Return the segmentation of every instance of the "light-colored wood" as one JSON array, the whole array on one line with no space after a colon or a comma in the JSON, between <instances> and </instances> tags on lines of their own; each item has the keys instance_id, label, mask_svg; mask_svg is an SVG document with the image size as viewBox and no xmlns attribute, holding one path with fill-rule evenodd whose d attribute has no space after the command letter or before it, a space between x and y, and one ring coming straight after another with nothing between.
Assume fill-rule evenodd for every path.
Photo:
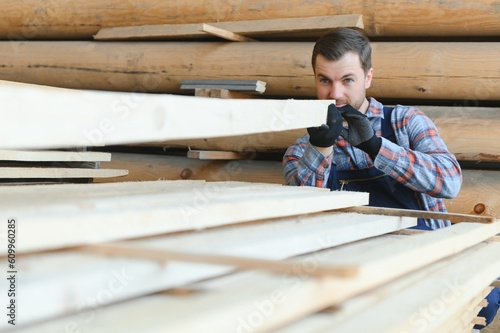
<instances>
[{"instance_id":1,"label":"light-colored wood","mask_svg":"<svg viewBox=\"0 0 500 333\"><path fill-rule=\"evenodd\" d=\"M237 100L151 94L136 94L134 105L122 110L118 105L121 100L125 101L131 97L130 93L73 90L4 81L0 81L0 98L3 102L1 113L5 121L0 124L0 148L46 148L66 146L93 146L144 142L171 139L223 136L270 132L315 125L325 123L328 101L308 100ZM21 123L28 118L30 122L21 127L9 126L13 123ZM44 135L38 135L40 126L44 127ZM73 105L69 112L67 105Z\"/></svg>"},{"instance_id":2,"label":"light-colored wood","mask_svg":"<svg viewBox=\"0 0 500 333\"><path fill-rule=\"evenodd\" d=\"M204 32L230 41L247 42L254 42L257 40L250 38L246 37L240 34L235 33L218 27L211 24L202 24L200 30Z\"/></svg>"},{"instance_id":3,"label":"light-colored wood","mask_svg":"<svg viewBox=\"0 0 500 333\"><path fill-rule=\"evenodd\" d=\"M0 208L6 215L16 216L19 211L23 211L23 223L19 225L19 233L24 236L18 240L17 253L36 251L148 236L160 233L169 233L188 230L197 230L205 228L278 217L298 215L343 208L352 205L363 205L368 203L368 194L359 192L331 192L327 190L311 188L280 186L273 190L273 185L255 186L246 190L228 187L215 181L201 186L180 191L143 193L136 195L127 195L126 190L118 195L107 197L87 197L81 200L74 200L70 194L54 198L25 194L20 201L19 196L7 198L0 203ZM47 232L58 229L57 233Z\"/></svg>"},{"instance_id":4,"label":"light-colored wood","mask_svg":"<svg viewBox=\"0 0 500 333\"><path fill-rule=\"evenodd\" d=\"M318 37L327 31L337 27L363 28L363 21L361 15L354 14L352 15L340 15L326 16L304 17L280 19L225 22L218 22L208 23L209 26L230 32L232 37L233 34L240 35L237 39L243 37L243 41L249 38L244 36L267 37L284 37L288 36L297 37ZM203 26L207 26L207 24L162 24L160 25L147 25L123 27L103 28L94 36L94 40L135 40L189 38L202 38L207 36L199 31L212 32L203 30Z\"/></svg>"},{"instance_id":5,"label":"light-colored wood","mask_svg":"<svg viewBox=\"0 0 500 333\"><path fill-rule=\"evenodd\" d=\"M229 267L171 262L165 265L154 261L102 256L68 250L69 251L37 254L23 256L24 279L19 281L19 288L26 291L20 295L19 304L24 324L74 311L80 307L84 310L92 310L92 303L87 301L88 297L95 298L111 288L112 298L101 297L99 301L101 305L180 286L200 280L218 276L233 271L235 267ZM256 224L236 226L150 238L136 241L128 241L127 244L153 249L172 249L209 254L228 254L272 260L279 260L305 253L316 251L362 239L368 238L415 225L415 219L365 215L349 213L323 213L271 220ZM44 308L39 308L37 299L45 299ZM0 327L8 324L0 321ZM298 266L299 271L304 266ZM314 258L321 258L319 254Z\"/></svg>"},{"instance_id":6,"label":"light-colored wood","mask_svg":"<svg viewBox=\"0 0 500 333\"><path fill-rule=\"evenodd\" d=\"M215 160L235 160L248 159L252 157L251 153L234 152L226 151L211 151L193 150L189 150L187 154L188 158L196 159Z\"/></svg>"},{"instance_id":7,"label":"light-colored wood","mask_svg":"<svg viewBox=\"0 0 500 333\"><path fill-rule=\"evenodd\" d=\"M126 176L129 170L103 169L68 168L30 167L0 167L0 178L7 179L26 179L31 178L35 179L46 178L105 178Z\"/></svg>"},{"instance_id":8,"label":"light-colored wood","mask_svg":"<svg viewBox=\"0 0 500 333\"><path fill-rule=\"evenodd\" d=\"M239 269L250 270L263 270L275 273L296 275L326 276L333 276L347 278L357 275L357 267L343 266L339 267L317 266L314 271L309 272L299 271L294 273L294 269L297 267L297 263L292 261L280 261L241 257L237 257L228 255L220 255L182 252L171 250L148 249L143 247L132 246L124 242L120 243L99 244L78 248L75 250L86 252L127 258L131 258L153 260L165 263L175 261L209 264L235 267Z\"/></svg>"},{"instance_id":9,"label":"light-colored wood","mask_svg":"<svg viewBox=\"0 0 500 333\"><path fill-rule=\"evenodd\" d=\"M27 43L17 42L0 42L0 79L72 88L106 90L181 93L180 81L192 79L195 74L197 79L222 80L263 80L267 82L265 95L290 97L295 96L315 98L316 92L313 72L311 65L312 42L270 42L248 43L206 42L77 42L70 41L48 42ZM500 43L462 42L373 42L372 62L376 72L367 95L379 98L445 99L464 100L500 100L500 93L498 75L500 64L497 60L500 52ZM138 103L131 100L137 96L129 93L123 101L116 101L113 105L119 110ZM32 54L44 54L44 58L33 59ZM428 75L429 69L439 73L439 75Z\"/></svg>"},{"instance_id":10,"label":"light-colored wood","mask_svg":"<svg viewBox=\"0 0 500 333\"><path fill-rule=\"evenodd\" d=\"M500 172L492 170L463 170L463 182L462 187L457 197L453 199L445 199L446 206L450 212L459 213L492 216L496 218L500 218Z\"/></svg>"},{"instance_id":11,"label":"light-colored wood","mask_svg":"<svg viewBox=\"0 0 500 333\"><path fill-rule=\"evenodd\" d=\"M492 282L491 285L493 287L495 287L500 288L500 280L496 280Z\"/></svg>"},{"instance_id":12,"label":"light-colored wood","mask_svg":"<svg viewBox=\"0 0 500 333\"><path fill-rule=\"evenodd\" d=\"M135 1L109 0L104 3L98 0L60 0L56 2L40 2L31 0L4 3L4 13L0 18L0 36L6 39L21 40L37 38L77 39L89 39L103 27L115 27L137 25L192 23L306 17L322 15L336 15L363 14L366 32L373 36L499 36L500 31L495 0L483 0L479 2L471 0L455 0L443 3L430 0L411 1L402 6L397 2L378 0L368 2L360 0L336 0L332 4L319 0L307 1L291 0L286 2L257 0L251 1L237 0L230 3L220 0L209 2L201 0L194 0L187 2L175 2L155 0ZM420 19L426 17L425 22ZM470 16L470 20L463 19Z\"/></svg>"},{"instance_id":13,"label":"light-colored wood","mask_svg":"<svg viewBox=\"0 0 500 333\"><path fill-rule=\"evenodd\" d=\"M415 210L403 209L399 209L380 207L360 206L343 209L343 211L350 212L354 212L366 214L372 214L396 216L400 216L413 217L427 219L439 219L448 220L452 223L466 222L487 223L491 223L495 220L493 217L472 215L468 214L457 214Z\"/></svg>"},{"instance_id":14,"label":"light-colored wood","mask_svg":"<svg viewBox=\"0 0 500 333\"><path fill-rule=\"evenodd\" d=\"M0 160L5 161L35 161L39 162L43 161L74 162L107 162L111 160L111 153L82 151L39 151L17 150L0 150Z\"/></svg>"},{"instance_id":15,"label":"light-colored wood","mask_svg":"<svg viewBox=\"0 0 500 333\"><path fill-rule=\"evenodd\" d=\"M254 273L241 276L229 277L224 283L215 281L212 287L202 293L193 294L188 297L160 294L142 298L103 309L88 328L90 332L103 332L110 327L108 323L113 323L114 327L126 327L133 331L139 327L136 320L127 320L129 312L146 320L140 323L143 330L147 326L149 332L162 332L167 324L170 330L182 332L198 332L209 327L217 332L236 331L244 331L245 327L256 328L260 331L272 331L281 326L297 320L330 304L335 304L341 294L345 294L347 289L359 288L363 282L370 284L374 281L368 278L355 282L343 279L294 279L289 276L275 276ZM466 277L459 280L469 283L470 279L484 273L489 277L500 264L500 259L496 259L494 268L480 258L492 255L498 256L500 245L491 244L486 246L478 246L450 259L448 265L443 269L442 263L438 263L441 269L424 270L433 274L419 282L420 286L428 286L439 295L440 288L453 288L453 284L446 284L447 279L433 277L454 277L458 270L467 270ZM396 320L405 320L413 313L406 315L407 309L411 306L422 304L415 301L424 297L414 297L398 304L395 308L403 308L404 314ZM364 320L357 323L363 329L342 331L340 332L370 332L373 326L371 321ZM36 327L50 330L62 324L62 318ZM254 321L250 321L254 313L261 314L257 325L253 325ZM376 311L377 315L391 321L386 312ZM475 270L468 270L470 260ZM65 318L65 320L75 320L77 316ZM196 312L196 320L192 320L192 314ZM326 327L331 331L334 326ZM408 288L413 292L417 288ZM424 291L425 296L431 295ZM117 321L118 316L123 319ZM412 304L406 307L407 302Z\"/></svg>"},{"instance_id":16,"label":"light-colored wood","mask_svg":"<svg viewBox=\"0 0 500 333\"><path fill-rule=\"evenodd\" d=\"M256 98L254 94L247 93L239 91L234 91L226 89L210 89L196 88L195 91L195 96L203 97L222 98L230 98L249 99Z\"/></svg>"},{"instance_id":17,"label":"light-colored wood","mask_svg":"<svg viewBox=\"0 0 500 333\"><path fill-rule=\"evenodd\" d=\"M481 325L486 326L486 319L483 317L476 317L472 320L472 324L477 325Z\"/></svg>"}]
</instances>

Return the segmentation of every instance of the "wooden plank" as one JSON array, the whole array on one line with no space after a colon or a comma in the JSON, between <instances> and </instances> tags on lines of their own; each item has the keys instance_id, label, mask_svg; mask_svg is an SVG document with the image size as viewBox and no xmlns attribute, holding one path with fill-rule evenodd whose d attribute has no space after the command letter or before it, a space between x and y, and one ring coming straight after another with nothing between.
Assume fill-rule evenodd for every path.
<instances>
[{"instance_id":1,"label":"wooden plank","mask_svg":"<svg viewBox=\"0 0 500 333\"><path fill-rule=\"evenodd\" d=\"M17 216L21 210L23 223L19 225L19 231L24 236L19 240L17 252L20 253L124 239L148 236L160 233L169 233L186 230L197 230L205 228L271 218L304 214L342 208L352 205L368 204L368 194L359 192L333 192L308 188L279 186L277 190L272 190L271 185L244 191L237 188L231 189L213 182L202 187L174 193L145 193L131 196L125 193L111 197L88 197L82 200L74 200L69 196L53 198L39 198L35 196L10 197L0 203L0 207L8 216ZM47 232L47 230L58 230L58 233ZM61 233L66 237L60 238ZM85 229L80 228L85 224Z\"/></svg>"},{"instance_id":2,"label":"wooden plank","mask_svg":"<svg viewBox=\"0 0 500 333\"><path fill-rule=\"evenodd\" d=\"M230 41L247 42L254 42L257 40L250 38L246 37L240 34L235 33L225 29L220 28L211 24L207 24L203 23L200 29L200 30L204 32Z\"/></svg>"},{"instance_id":3,"label":"wooden plank","mask_svg":"<svg viewBox=\"0 0 500 333\"><path fill-rule=\"evenodd\" d=\"M94 37L95 40L136 40L159 39L194 38L200 38L207 37L206 34L199 31L211 32L203 30L204 26L208 25L215 28L224 30L232 34L243 35L243 41L245 41L245 36L264 37L275 37L298 36L318 37L327 31L337 27L363 28L362 16L358 14L353 14L349 15L341 15L321 16L263 20L216 22L205 24L169 24L147 25L122 27L102 28L98 32ZM217 36L225 38L225 37L214 34Z\"/></svg>"},{"instance_id":4,"label":"wooden plank","mask_svg":"<svg viewBox=\"0 0 500 333\"><path fill-rule=\"evenodd\" d=\"M248 43L194 42L121 42L65 41L51 42L45 41L32 43L14 42L0 42L0 79L71 88L129 92L127 96L112 105L121 113L123 109L133 109L137 102L133 100L139 95L130 92L144 92L182 94L179 81L193 78L202 79L264 80L267 82L265 95L271 96L316 98L315 82L310 59L313 47L313 42L270 42ZM373 42L372 47L372 61L376 72L371 86L366 95L379 98L416 99L486 100L500 100L498 73L500 65L497 59L500 52L500 43L462 42ZM439 71L440 75L428 75L428 69ZM32 54L46 54L34 62Z\"/></svg>"},{"instance_id":5,"label":"wooden plank","mask_svg":"<svg viewBox=\"0 0 500 333\"><path fill-rule=\"evenodd\" d=\"M138 94L134 96L140 101L134 107L124 111L108 107L121 99L130 99L130 93L73 90L1 81L0 85L1 89L0 97L4 102L2 110L5 121L0 124L1 148L45 148L65 146L93 146L154 141L172 139L236 135L277 131L307 125L317 125L325 122L328 101L309 100L250 100L206 99L194 97L150 94ZM30 123L19 128L7 124L21 123L27 118L31 119ZM36 134L43 123L45 135L41 136ZM70 112L66 109L69 104L74 105ZM198 127L192 124L194 118ZM303 113L304 108L309 112Z\"/></svg>"},{"instance_id":6,"label":"wooden plank","mask_svg":"<svg viewBox=\"0 0 500 333\"><path fill-rule=\"evenodd\" d=\"M451 223L467 222L486 223L490 223L494 222L495 218L488 216L481 216L466 214L459 214L435 212L415 210L387 208L383 207L359 206L343 209L343 211L360 213L365 214L373 214L395 216L400 216L413 217L427 219L437 219L450 220Z\"/></svg>"},{"instance_id":7,"label":"wooden plank","mask_svg":"<svg viewBox=\"0 0 500 333\"><path fill-rule=\"evenodd\" d=\"M30 178L34 179L51 178L100 178L121 177L128 174L128 170L104 169L67 168L41 168L31 167L27 168L19 167L0 167L0 179L17 179Z\"/></svg>"},{"instance_id":8,"label":"wooden plank","mask_svg":"<svg viewBox=\"0 0 500 333\"><path fill-rule=\"evenodd\" d=\"M111 153L84 151L40 151L18 150L0 150L0 161L47 161L70 162L107 162L111 161Z\"/></svg>"},{"instance_id":9,"label":"wooden plank","mask_svg":"<svg viewBox=\"0 0 500 333\"><path fill-rule=\"evenodd\" d=\"M154 261L129 258L107 257L78 252L73 249L67 251L27 255L23 257L24 278L19 281L19 288L26 291L20 294L19 309L23 314L23 324L72 312L79 308L91 311L93 305L86 300L101 295L102 290L109 290L111 279L113 282L113 297L108 298L100 297L99 306L114 302L151 293L220 275L233 271L234 267L227 267L176 262L170 262L166 265ZM127 244L153 249L195 251L207 254L227 254L272 260L280 260L300 254L317 251L330 247L383 234L395 230L415 225L415 219L364 215L349 213L322 213L262 222L258 224L236 226L150 238L136 241L128 241ZM45 299L44 307L40 308L36 299ZM0 327L7 326L7 322L0 322Z\"/></svg>"},{"instance_id":10,"label":"wooden plank","mask_svg":"<svg viewBox=\"0 0 500 333\"><path fill-rule=\"evenodd\" d=\"M187 154L188 158L196 159L215 160L235 160L248 159L253 155L250 153L233 152L227 151L211 151L193 150L189 150Z\"/></svg>"}]
</instances>

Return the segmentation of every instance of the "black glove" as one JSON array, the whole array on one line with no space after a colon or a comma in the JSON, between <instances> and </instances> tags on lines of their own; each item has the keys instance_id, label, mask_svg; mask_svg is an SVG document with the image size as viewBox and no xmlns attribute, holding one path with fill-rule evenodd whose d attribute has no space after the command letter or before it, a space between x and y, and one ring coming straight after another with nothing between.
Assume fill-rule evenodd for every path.
<instances>
[{"instance_id":1,"label":"black glove","mask_svg":"<svg viewBox=\"0 0 500 333\"><path fill-rule=\"evenodd\" d=\"M370 122L365 115L354 108L350 105L346 105L338 109L341 115L348 123L348 128L342 128L340 135L352 145L368 153L373 160L379 152L382 142L381 138L376 136Z\"/></svg>"},{"instance_id":2,"label":"black glove","mask_svg":"<svg viewBox=\"0 0 500 333\"><path fill-rule=\"evenodd\" d=\"M327 123L323 124L319 127L312 127L306 128L310 136L309 140L312 145L325 148L333 145L339 136L342 129L342 119L339 111L333 103L328 106Z\"/></svg>"}]
</instances>

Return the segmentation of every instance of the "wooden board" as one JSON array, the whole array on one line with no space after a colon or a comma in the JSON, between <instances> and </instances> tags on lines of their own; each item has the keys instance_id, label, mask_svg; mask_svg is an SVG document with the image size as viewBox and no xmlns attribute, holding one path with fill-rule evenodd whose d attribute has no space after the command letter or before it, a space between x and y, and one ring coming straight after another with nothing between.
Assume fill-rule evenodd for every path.
<instances>
[{"instance_id":1,"label":"wooden board","mask_svg":"<svg viewBox=\"0 0 500 333\"><path fill-rule=\"evenodd\" d=\"M0 147L8 149L15 148L41 148L108 145L186 138L215 137L270 132L321 124L326 120L327 105L332 101L304 100L236 100L150 94L134 94L136 102L128 107L119 107L120 101L126 101L132 97L130 93L73 90L3 81L0 81L0 98L3 102L2 114L4 121L0 126ZM24 123L21 127L9 124ZM30 123L23 122L29 118ZM67 106L72 104L71 111Z\"/></svg>"},{"instance_id":2,"label":"wooden board","mask_svg":"<svg viewBox=\"0 0 500 333\"><path fill-rule=\"evenodd\" d=\"M92 311L92 306L88 301L88 297L98 297L100 306L182 285L217 276L233 271L235 267L228 267L176 262L160 263L156 261L94 255L73 249L69 251L27 255L23 257L23 270L25 278L19 281L19 290L26 290L19 297L19 309L23 314L23 324L64 314L74 312L76 308L81 307L79 311ZM298 217L269 220L259 224L243 225L151 238L140 241L128 241L129 244L149 249L179 250L210 254L230 253L237 256L277 260L342 244L415 225L416 220L354 214L321 213ZM110 290L114 295L110 298L100 297L102 290ZM45 306L41 309L36 300L41 298L45 299ZM6 323L1 321L0 327L5 327Z\"/></svg>"},{"instance_id":3,"label":"wooden board","mask_svg":"<svg viewBox=\"0 0 500 333\"><path fill-rule=\"evenodd\" d=\"M39 162L43 161L72 162L106 162L111 161L111 153L82 151L39 151L17 150L0 150L0 161L34 161Z\"/></svg>"},{"instance_id":4,"label":"wooden board","mask_svg":"<svg viewBox=\"0 0 500 333\"><path fill-rule=\"evenodd\" d=\"M29 179L62 178L106 178L127 176L128 170L104 169L56 168L41 168L31 167L27 168L19 167L0 167L0 179L21 179L25 178Z\"/></svg>"},{"instance_id":5,"label":"wooden board","mask_svg":"<svg viewBox=\"0 0 500 333\"><path fill-rule=\"evenodd\" d=\"M209 151L193 150L189 150L187 154L188 158L196 159L215 160L235 160L248 159L252 157L251 153L232 152L228 151Z\"/></svg>"},{"instance_id":6,"label":"wooden board","mask_svg":"<svg viewBox=\"0 0 500 333\"><path fill-rule=\"evenodd\" d=\"M210 26L240 35L260 38L273 37L318 37L327 31L337 27L363 28L362 16L357 14L348 15L318 16L280 19L225 22L207 22ZM205 38L210 31L205 31L203 22L202 24L173 24L147 25L123 27L103 28L94 36L94 40L137 40L162 39Z\"/></svg>"},{"instance_id":7,"label":"wooden board","mask_svg":"<svg viewBox=\"0 0 500 333\"><path fill-rule=\"evenodd\" d=\"M99 0L60 0L56 2L40 2L32 0L24 0L13 2L3 1L5 11L0 18L0 36L6 39L19 40L48 38L67 39L89 39L103 27L114 27L138 25L192 23L305 17L323 15L363 14L366 33L374 36L500 36L500 24L498 20L496 0L455 0L447 2L438 2L431 0L412 1L402 6L398 2L353 0L336 0L332 3L316 0L305 2L301 0L273 1L255 0L251 1L237 0L228 3L222 0L208 2L204 0L194 0L187 2L174 2L158 0L145 0L140 2L129 0L109 0L104 3ZM465 16L472 18L464 21Z\"/></svg>"},{"instance_id":8,"label":"wooden board","mask_svg":"<svg viewBox=\"0 0 500 333\"><path fill-rule=\"evenodd\" d=\"M61 41L57 42L0 42L0 79L70 88L135 92L182 93L179 81L188 79L233 80L263 80L267 82L265 96L294 96L316 98L315 82L311 65L312 42L270 42L248 43L206 42L85 42ZM500 84L498 79L500 43L462 42L373 42L373 62L375 72L372 84L366 94L378 98L391 98L471 100L500 100ZM130 94L111 103L117 113L122 113L143 102L136 100L140 95ZM45 54L43 58L33 58L32 54ZM428 75L429 69L440 75Z\"/></svg>"},{"instance_id":9,"label":"wooden board","mask_svg":"<svg viewBox=\"0 0 500 333\"><path fill-rule=\"evenodd\" d=\"M22 212L23 223L19 225L19 233L24 236L19 239L17 252L21 253L108 241L141 237L162 233L169 233L187 230L192 230L277 217L298 215L358 205L368 204L368 194L359 192L331 192L324 189L266 185L252 185L249 189L215 182L197 185L188 188L170 187L164 181L165 191L127 195L126 188L121 187L124 191L111 196L88 197L77 199L65 189L59 196L43 197L30 193L30 187L24 186L25 192L10 196L0 203L0 208L9 216L16 216ZM47 230L59 230L56 234Z\"/></svg>"}]
</instances>

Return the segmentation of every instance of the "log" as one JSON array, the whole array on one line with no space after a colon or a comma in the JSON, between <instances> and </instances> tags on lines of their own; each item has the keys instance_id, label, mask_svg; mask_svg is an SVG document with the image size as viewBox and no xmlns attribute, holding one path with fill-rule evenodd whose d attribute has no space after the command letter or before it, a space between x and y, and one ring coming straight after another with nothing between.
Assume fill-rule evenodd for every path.
<instances>
[{"instance_id":1,"label":"log","mask_svg":"<svg viewBox=\"0 0 500 333\"><path fill-rule=\"evenodd\" d=\"M260 43L196 42L0 42L0 79L70 88L143 92L158 92L181 93L179 81L192 79L229 80L263 80L267 82L265 96L289 96L316 97L314 80L310 59L313 43L307 42ZM373 42L374 79L368 95L378 98L448 99L463 100L500 100L499 61L500 43L463 43L457 42L443 43ZM43 54L43 57L33 57L34 54Z\"/></svg>"},{"instance_id":2,"label":"log","mask_svg":"<svg viewBox=\"0 0 500 333\"><path fill-rule=\"evenodd\" d=\"M500 171L480 170L463 170L463 185L457 197L453 199L445 199L446 206L450 212L488 216L492 216L496 218L500 218Z\"/></svg>"},{"instance_id":3,"label":"log","mask_svg":"<svg viewBox=\"0 0 500 333\"><path fill-rule=\"evenodd\" d=\"M496 144L500 141L500 108L472 107L465 107L455 106L451 107L437 106L417 106L427 114L436 125L441 136L451 152L461 161L494 162L500 162L500 145ZM208 138L197 140L178 140L154 143L153 146L170 147L191 147L192 149L238 151L251 151L282 150L293 144L295 140L306 133L306 128L302 129L271 133L266 133L254 135L236 136L229 138ZM465 123L468 131L463 131Z\"/></svg>"},{"instance_id":4,"label":"log","mask_svg":"<svg viewBox=\"0 0 500 333\"><path fill-rule=\"evenodd\" d=\"M261 161L252 159L231 161L201 160L188 158L184 156L180 156L137 154L113 153L113 157L112 161L101 165L107 168L124 169L129 170L129 174L119 179L96 179L95 182L109 182L118 181L122 182L139 181L168 180L196 180L219 181L244 181L261 183L284 184L284 177L282 171L281 162L273 161Z\"/></svg>"},{"instance_id":5,"label":"log","mask_svg":"<svg viewBox=\"0 0 500 333\"><path fill-rule=\"evenodd\" d=\"M500 36L500 23L498 19L498 2L494 0L457 0L442 2L424 0L405 2L403 6L398 2L383 0L368 1L358 0L336 0L330 1L314 0L305 2L301 0L280 1L248 0L236 0L229 2L221 0L207 2L203 0L181 1L163 1L157 0L133 1L109 0L105 2L98 0L62 0L52 1L21 0L19 1L1 1L3 10L0 19L0 37L17 40L54 38L63 39L85 38L89 39L103 27L157 24L204 23L227 21L285 18L331 15L363 14L366 32L373 36Z\"/></svg>"}]
</instances>

